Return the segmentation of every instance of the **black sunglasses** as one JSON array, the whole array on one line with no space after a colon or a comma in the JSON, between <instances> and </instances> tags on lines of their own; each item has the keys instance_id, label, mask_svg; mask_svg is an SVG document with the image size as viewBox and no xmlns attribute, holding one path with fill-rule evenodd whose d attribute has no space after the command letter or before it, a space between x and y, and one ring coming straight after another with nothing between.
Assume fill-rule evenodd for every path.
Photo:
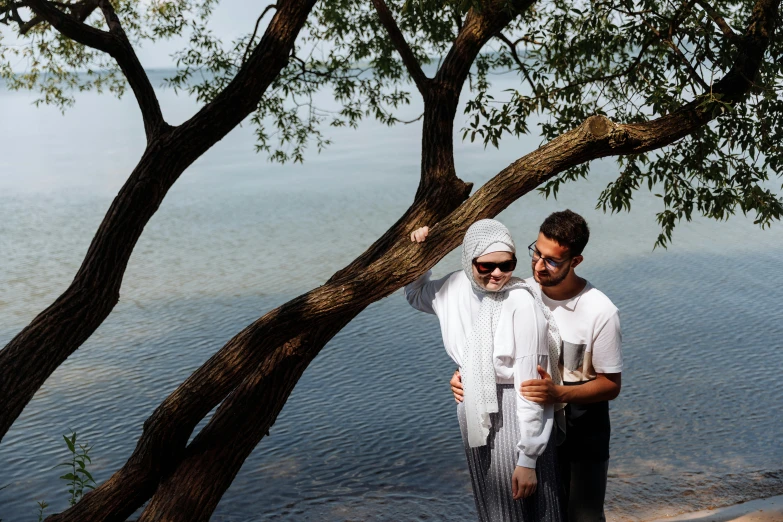
<instances>
[{"instance_id":1,"label":"black sunglasses","mask_svg":"<svg viewBox=\"0 0 783 522\"><path fill-rule=\"evenodd\" d=\"M472 262L478 273L484 275L493 272L496 268L503 272L511 272L516 268L517 260L515 256L511 259L500 263L490 262L480 262L475 259Z\"/></svg>"}]
</instances>

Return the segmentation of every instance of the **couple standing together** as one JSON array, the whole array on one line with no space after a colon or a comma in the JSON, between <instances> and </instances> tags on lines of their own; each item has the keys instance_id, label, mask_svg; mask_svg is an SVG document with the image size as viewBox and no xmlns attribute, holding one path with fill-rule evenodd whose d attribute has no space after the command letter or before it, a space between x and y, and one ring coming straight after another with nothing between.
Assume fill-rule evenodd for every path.
<instances>
[{"instance_id":1,"label":"couple standing together","mask_svg":"<svg viewBox=\"0 0 783 522\"><path fill-rule=\"evenodd\" d=\"M450 381L458 404L458 417L470 472L478 516L481 522L602 521L607 475L610 429L608 402L620 393L622 364L621 335L618 310L605 295L573 271L583 260L582 251L590 238L587 223L580 215L568 210L551 214L541 225L538 237L529 247L533 276L525 280L511 277L517 262L515 245L507 228L497 221L487 219L476 222L467 230L462 247L462 270L432 281L429 272L405 288L406 299L415 309L438 316L446 351L459 367ZM425 226L411 233L412 241L424 242L429 230Z\"/></svg>"}]
</instances>

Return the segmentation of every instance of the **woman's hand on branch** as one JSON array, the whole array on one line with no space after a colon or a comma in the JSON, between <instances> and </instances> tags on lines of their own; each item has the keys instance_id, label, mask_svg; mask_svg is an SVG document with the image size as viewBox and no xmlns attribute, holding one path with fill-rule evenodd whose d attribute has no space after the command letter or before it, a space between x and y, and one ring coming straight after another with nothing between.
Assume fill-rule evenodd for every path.
<instances>
[{"instance_id":1,"label":"woman's hand on branch","mask_svg":"<svg viewBox=\"0 0 783 522\"><path fill-rule=\"evenodd\" d=\"M429 227L425 226L417 229L411 233L411 241L419 243L424 242L429 232Z\"/></svg>"}]
</instances>

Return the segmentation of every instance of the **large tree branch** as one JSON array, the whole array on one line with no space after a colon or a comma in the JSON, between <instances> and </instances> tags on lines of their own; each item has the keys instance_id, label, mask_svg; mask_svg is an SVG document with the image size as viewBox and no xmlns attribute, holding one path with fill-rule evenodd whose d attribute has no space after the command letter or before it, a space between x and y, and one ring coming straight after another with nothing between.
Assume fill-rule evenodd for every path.
<instances>
[{"instance_id":1,"label":"large tree branch","mask_svg":"<svg viewBox=\"0 0 783 522\"><path fill-rule=\"evenodd\" d=\"M405 39L403 34L394 20L393 16L384 0L371 0L378 14L380 20L387 32L390 39L399 53L408 72L422 95L426 97L426 93L429 86L429 80L424 73L417 59Z\"/></svg>"},{"instance_id":2,"label":"large tree branch","mask_svg":"<svg viewBox=\"0 0 783 522\"><path fill-rule=\"evenodd\" d=\"M358 270L342 271L342 275L264 315L239 333L167 398L145 424L143 434L131 459L116 475L56 520L119 520L103 510L99 517L89 507L102 497L105 503L122 501L123 496L133 495L138 506L163 476L167 476L159 496L150 503L149 519L186 520L200 509L212 509L249 452L273 422L302 369L343 325L368 305L388 295L420 275L458 246L467 227L478 219L495 216L518 198L569 168L602 157L643 153L666 146L704 126L714 117L710 106L697 99L672 113L645 123L621 125L600 116L589 117L581 126L557 138L508 166L455 210L433 225L426 244L411 243L406 233L395 238L385 254ZM721 93L723 102L738 103L745 99L761 64L776 23L779 0L759 0L746 37L731 72L713 86L713 94ZM198 422L227 395L231 394L205 429L185 451L185 443ZM164 499L176 499L177 517ZM205 499L195 493L193 487L204 487ZM283 383L275 381L284 375Z\"/></svg>"},{"instance_id":3,"label":"large tree branch","mask_svg":"<svg viewBox=\"0 0 783 522\"><path fill-rule=\"evenodd\" d=\"M533 4L535 0L519 0L512 2L501 0L496 0L492 2L486 2L481 11L470 9L466 17L462 28L445 58L434 79L443 87L451 89L458 88L458 94L476 58L483 47L492 37L496 36L520 13L525 11Z\"/></svg>"}]
</instances>

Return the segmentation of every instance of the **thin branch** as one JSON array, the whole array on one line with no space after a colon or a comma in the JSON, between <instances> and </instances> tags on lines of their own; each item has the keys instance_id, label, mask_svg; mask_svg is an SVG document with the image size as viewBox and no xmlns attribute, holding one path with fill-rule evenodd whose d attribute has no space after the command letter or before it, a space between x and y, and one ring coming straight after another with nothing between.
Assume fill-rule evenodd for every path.
<instances>
[{"instance_id":1,"label":"thin branch","mask_svg":"<svg viewBox=\"0 0 783 522\"><path fill-rule=\"evenodd\" d=\"M27 24L23 20L19 14L18 9L20 7L24 4L9 4L6 8L6 14L0 22L10 26L10 21L16 22L20 27L20 28Z\"/></svg>"},{"instance_id":2,"label":"thin branch","mask_svg":"<svg viewBox=\"0 0 783 522\"><path fill-rule=\"evenodd\" d=\"M674 14L669 23L669 28L668 32L669 40L673 40L674 34L679 28L680 24L687 18L687 16L692 10L697 0L683 0L681 7Z\"/></svg>"},{"instance_id":3,"label":"thin branch","mask_svg":"<svg viewBox=\"0 0 783 522\"><path fill-rule=\"evenodd\" d=\"M606 82L626 76L632 72L637 68L641 61L645 52L652 43L652 39L648 39L642 46L633 62L626 68L619 72L598 77L592 77L579 81L551 90L547 91L546 96L591 83L599 83Z\"/></svg>"},{"instance_id":4,"label":"thin branch","mask_svg":"<svg viewBox=\"0 0 783 522\"><path fill-rule=\"evenodd\" d=\"M313 69L307 69L305 61L294 54L291 54L291 59L299 63L302 74L311 74L329 79L333 79L335 76L328 72L320 71Z\"/></svg>"},{"instance_id":5,"label":"thin branch","mask_svg":"<svg viewBox=\"0 0 783 522\"><path fill-rule=\"evenodd\" d=\"M696 4L702 7L721 30L728 39L732 41L737 41L738 36L716 9L711 6L706 0L696 0Z\"/></svg>"},{"instance_id":6,"label":"thin branch","mask_svg":"<svg viewBox=\"0 0 783 522\"><path fill-rule=\"evenodd\" d=\"M0 13L3 13L13 9L17 9L23 7L30 7L27 1L23 1L16 2L9 2L2 6L0 6ZM70 8L79 3L84 3L82 2L72 3L56 1L57 0L50 0L50 4L63 8Z\"/></svg>"},{"instance_id":7,"label":"thin branch","mask_svg":"<svg viewBox=\"0 0 783 522\"><path fill-rule=\"evenodd\" d=\"M660 31L643 19L642 23L646 26L667 46L672 49L684 64L692 79L696 81L702 88L709 90L709 86L695 69L688 59L674 42L668 37L664 37L660 32Z\"/></svg>"},{"instance_id":8,"label":"thin branch","mask_svg":"<svg viewBox=\"0 0 783 522\"><path fill-rule=\"evenodd\" d=\"M416 122L422 119L424 115L423 111L422 113L419 114L419 116L413 119L409 120L401 120L397 119L395 120L399 123L406 124L411 124Z\"/></svg>"},{"instance_id":9,"label":"thin branch","mask_svg":"<svg viewBox=\"0 0 783 522\"><path fill-rule=\"evenodd\" d=\"M513 42L514 47L516 47L519 43L523 43L521 42L532 44L538 46L545 46L545 43L526 36L524 36L519 38Z\"/></svg>"},{"instance_id":10,"label":"thin branch","mask_svg":"<svg viewBox=\"0 0 783 522\"><path fill-rule=\"evenodd\" d=\"M371 0L379 16L381 22L385 28L392 42L400 55L405 66L421 94L425 95L429 88L429 80L424 73L419 63L405 39L402 33L393 18L384 0Z\"/></svg>"},{"instance_id":11,"label":"thin branch","mask_svg":"<svg viewBox=\"0 0 783 522\"><path fill-rule=\"evenodd\" d=\"M259 28L260 23L269 10L277 8L277 3L267 6L262 12L258 18L255 25L253 33L248 43L241 62L243 65L246 61L249 53L251 49Z\"/></svg>"},{"instance_id":12,"label":"thin branch","mask_svg":"<svg viewBox=\"0 0 783 522\"><path fill-rule=\"evenodd\" d=\"M497 38L506 44L510 51L513 58L517 64L524 76L527 81L531 87L533 95L537 93L536 85L535 85L530 76L527 68L521 60L518 55L516 48L516 42L511 42L506 36L501 33L497 34ZM520 40L517 40L518 43Z\"/></svg>"}]
</instances>

